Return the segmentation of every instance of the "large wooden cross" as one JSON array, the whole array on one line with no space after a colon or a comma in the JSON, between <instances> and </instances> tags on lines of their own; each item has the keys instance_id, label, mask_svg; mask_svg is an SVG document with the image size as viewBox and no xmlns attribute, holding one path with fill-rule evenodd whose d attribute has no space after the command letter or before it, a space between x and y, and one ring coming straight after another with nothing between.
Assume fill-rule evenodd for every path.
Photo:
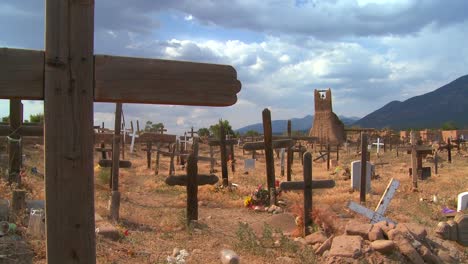
<instances>
[{"instance_id":1,"label":"large wooden cross","mask_svg":"<svg viewBox=\"0 0 468 264\"><path fill-rule=\"evenodd\" d=\"M235 69L229 66L150 59L130 58L93 54L94 36L94 0L46 0L45 25L45 51L37 51L2 48L0 52L0 99L19 99L44 100L45 132L45 181L47 244L47 263L96 263L96 256L94 210L93 143L93 102L116 102L158 104L216 106L226 106L235 104L241 85L237 78Z\"/></svg>"},{"instance_id":2,"label":"large wooden cross","mask_svg":"<svg viewBox=\"0 0 468 264\"><path fill-rule=\"evenodd\" d=\"M311 211L312 213L312 189L331 188L335 186L335 180L320 180L316 181L312 180L312 155L310 152L306 152L303 157L303 174L304 180L300 181L282 182L280 185L280 189L285 191L294 190L303 190L304 196L304 208L303 223L304 221L303 232L305 236L311 233L309 228L312 224Z\"/></svg>"},{"instance_id":3,"label":"large wooden cross","mask_svg":"<svg viewBox=\"0 0 468 264\"><path fill-rule=\"evenodd\" d=\"M266 169L267 177L267 187L270 194L270 204L275 204L276 202L275 172L274 168L274 164L273 149L282 148L290 148L295 142L291 139L283 139L273 140L271 118L271 113L269 109L264 109L262 113L263 126L264 132L264 141L245 143L243 147L244 150L249 150L253 151L263 149L265 150Z\"/></svg>"},{"instance_id":4,"label":"large wooden cross","mask_svg":"<svg viewBox=\"0 0 468 264\"><path fill-rule=\"evenodd\" d=\"M222 171L222 185L225 187L229 186L228 172L227 157L228 156L226 146L230 146L231 163L232 167L231 166L232 172L236 171L234 166L235 162L234 151L234 146L239 141L236 139L226 139L226 135L225 128L222 121L221 119L219 122L220 129L219 134L220 138L216 140L217 139L211 139L207 142L210 147L210 157L213 161L211 164L211 173L214 172L214 157L213 146L220 146L221 165Z\"/></svg>"}]
</instances>

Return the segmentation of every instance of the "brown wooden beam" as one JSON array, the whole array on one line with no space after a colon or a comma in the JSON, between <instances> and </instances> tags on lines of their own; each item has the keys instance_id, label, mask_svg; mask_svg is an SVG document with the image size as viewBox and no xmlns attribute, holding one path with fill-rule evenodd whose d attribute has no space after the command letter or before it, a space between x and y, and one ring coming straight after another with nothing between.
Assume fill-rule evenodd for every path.
<instances>
[{"instance_id":1,"label":"brown wooden beam","mask_svg":"<svg viewBox=\"0 0 468 264\"><path fill-rule=\"evenodd\" d=\"M90 78L94 77L94 102L117 102L151 104L222 106L229 106L236 103L241 84L237 78L237 74L233 66L179 61L174 61L155 59L148 59L102 55L94 55L94 76L91 72ZM43 51L37 51L3 48L0 52L0 99L12 99L19 98L23 99L44 100L44 68L45 60ZM61 64L65 62L51 60L52 63Z\"/></svg>"},{"instance_id":2,"label":"brown wooden beam","mask_svg":"<svg viewBox=\"0 0 468 264\"><path fill-rule=\"evenodd\" d=\"M94 0L67 1L61 0L47 0L45 16L46 26L45 35L46 62L44 71L38 77L44 76L45 154L45 193L46 203L47 263L96 263L95 222L94 213L93 138L93 58ZM37 99L42 87L36 87L34 82L24 92L17 90L18 86L11 86L17 96ZM0 89L0 94L4 95L4 89ZM40 62L36 67L42 67Z\"/></svg>"}]
</instances>

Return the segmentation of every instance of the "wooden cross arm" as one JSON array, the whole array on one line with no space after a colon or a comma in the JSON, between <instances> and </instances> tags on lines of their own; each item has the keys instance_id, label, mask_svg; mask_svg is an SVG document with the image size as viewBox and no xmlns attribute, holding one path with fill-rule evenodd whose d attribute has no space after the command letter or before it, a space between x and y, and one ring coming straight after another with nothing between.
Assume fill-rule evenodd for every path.
<instances>
[{"instance_id":1,"label":"wooden cross arm","mask_svg":"<svg viewBox=\"0 0 468 264\"><path fill-rule=\"evenodd\" d=\"M138 138L135 138L135 142L138 143L145 143L149 142L158 143L174 143L176 140L176 135L166 134L152 133L146 132L139 135Z\"/></svg>"},{"instance_id":2,"label":"wooden cross arm","mask_svg":"<svg viewBox=\"0 0 468 264\"><path fill-rule=\"evenodd\" d=\"M211 139L209 140L208 141L208 145L211 146L220 146L220 140L217 140ZM238 139L226 139L225 141L225 145L234 145L238 143Z\"/></svg>"},{"instance_id":3,"label":"wooden cross arm","mask_svg":"<svg viewBox=\"0 0 468 264\"><path fill-rule=\"evenodd\" d=\"M276 139L289 139L296 140L313 141L318 141L318 139L317 137L303 136L274 136L271 138Z\"/></svg>"},{"instance_id":4,"label":"wooden cross arm","mask_svg":"<svg viewBox=\"0 0 468 264\"><path fill-rule=\"evenodd\" d=\"M276 140L272 141L272 147L273 149L282 148L288 148L294 145L294 141L290 139L284 139L280 140ZM244 150L249 150L247 151L256 150L260 150L265 149L265 145L264 141L260 141L256 142L249 142L244 144L243 147Z\"/></svg>"},{"instance_id":5,"label":"wooden cross arm","mask_svg":"<svg viewBox=\"0 0 468 264\"><path fill-rule=\"evenodd\" d=\"M94 102L117 102L153 104L191 105L214 106L226 106L233 105L237 100L237 94L241 88L241 83L237 78L237 74L233 66L177 61L123 57L101 55L94 55ZM46 61L43 51L2 48L0 52L0 99L21 99L44 100L44 70Z\"/></svg>"},{"instance_id":6,"label":"wooden cross arm","mask_svg":"<svg viewBox=\"0 0 468 264\"><path fill-rule=\"evenodd\" d=\"M43 136L43 127L41 126L34 126L22 125L16 132L16 134L27 137L30 136ZM13 132L9 126L1 125L0 126L0 136L7 136L11 134Z\"/></svg>"},{"instance_id":7,"label":"wooden cross arm","mask_svg":"<svg viewBox=\"0 0 468 264\"><path fill-rule=\"evenodd\" d=\"M187 175L179 175L175 176L170 176L166 178L165 183L170 186L174 186L176 185L183 186L187 186ZM199 175L201 174L197 175L197 184L198 186L205 185L212 185L218 182L219 178L215 175L211 174L212 175Z\"/></svg>"},{"instance_id":8,"label":"wooden cross arm","mask_svg":"<svg viewBox=\"0 0 468 264\"><path fill-rule=\"evenodd\" d=\"M110 167L112 167L112 160L105 159L98 161L99 166L107 168ZM119 163L119 167L122 168L130 168L132 164L130 161L124 160L120 160Z\"/></svg>"},{"instance_id":9,"label":"wooden cross arm","mask_svg":"<svg viewBox=\"0 0 468 264\"><path fill-rule=\"evenodd\" d=\"M304 182L302 181L291 181L289 182L284 182L280 183L280 189L285 191L296 190L304 190ZM333 188L335 185L335 181L333 180L312 180L312 189L322 189Z\"/></svg>"}]
</instances>

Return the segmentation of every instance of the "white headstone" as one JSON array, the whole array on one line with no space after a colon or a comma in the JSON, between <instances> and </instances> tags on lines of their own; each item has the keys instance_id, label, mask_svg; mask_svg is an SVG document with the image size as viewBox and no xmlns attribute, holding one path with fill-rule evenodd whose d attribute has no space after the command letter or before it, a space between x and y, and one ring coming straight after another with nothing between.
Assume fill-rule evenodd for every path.
<instances>
[{"instance_id":1,"label":"white headstone","mask_svg":"<svg viewBox=\"0 0 468 264\"><path fill-rule=\"evenodd\" d=\"M360 190L361 168L361 161L353 161L351 164L351 187L355 190ZM369 193L371 188L371 178L372 172L374 169L374 165L369 162L367 162L366 171L366 192Z\"/></svg>"},{"instance_id":2,"label":"white headstone","mask_svg":"<svg viewBox=\"0 0 468 264\"><path fill-rule=\"evenodd\" d=\"M244 170L251 170L255 169L255 159L245 159L244 162Z\"/></svg>"},{"instance_id":3,"label":"white headstone","mask_svg":"<svg viewBox=\"0 0 468 264\"><path fill-rule=\"evenodd\" d=\"M460 211L468 209L468 192L463 192L458 195L458 198L457 211Z\"/></svg>"},{"instance_id":4,"label":"white headstone","mask_svg":"<svg viewBox=\"0 0 468 264\"><path fill-rule=\"evenodd\" d=\"M285 164L285 148L281 148L280 152L281 164L280 162L281 168L284 168Z\"/></svg>"}]
</instances>

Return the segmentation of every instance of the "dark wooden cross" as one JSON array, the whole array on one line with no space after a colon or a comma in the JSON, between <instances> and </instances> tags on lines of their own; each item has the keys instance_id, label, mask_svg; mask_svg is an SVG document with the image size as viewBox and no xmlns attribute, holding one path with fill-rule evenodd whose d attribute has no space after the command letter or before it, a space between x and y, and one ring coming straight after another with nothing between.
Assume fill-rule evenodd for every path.
<instances>
[{"instance_id":1,"label":"dark wooden cross","mask_svg":"<svg viewBox=\"0 0 468 264\"><path fill-rule=\"evenodd\" d=\"M198 136L198 132L196 130L195 132L193 127L194 126L192 126L190 131L185 132L189 134L190 134L190 138L194 138L194 135L197 134Z\"/></svg>"},{"instance_id":2,"label":"dark wooden cross","mask_svg":"<svg viewBox=\"0 0 468 264\"><path fill-rule=\"evenodd\" d=\"M422 160L424 156L428 155L433 153L432 147L427 146L423 146L418 144L416 135L414 131L410 132L411 147L399 147L399 149L407 150L407 154L411 154L411 162L410 175L412 175L412 188L416 191L418 187L417 182L419 177L421 180L423 177L423 173Z\"/></svg>"},{"instance_id":3,"label":"dark wooden cross","mask_svg":"<svg viewBox=\"0 0 468 264\"><path fill-rule=\"evenodd\" d=\"M312 178L312 155L310 152L306 152L303 157L303 181L299 181L283 182L280 185L280 189L284 191L299 190L303 190L304 196L304 216L303 214L304 230L303 228L304 235L310 234L309 226L313 224L311 216L312 208L312 189L334 188L335 184L335 180L318 180L314 181Z\"/></svg>"},{"instance_id":4,"label":"dark wooden cross","mask_svg":"<svg viewBox=\"0 0 468 264\"><path fill-rule=\"evenodd\" d=\"M214 160L214 154L212 148L215 146L219 146L220 148L221 163L222 173L222 185L225 187L229 186L228 173L227 155L228 156L227 150L227 146L230 146L230 149L232 172L236 171L234 166L235 162L234 151L234 145L238 144L238 139L226 139L226 134L224 126L222 120L219 121L220 131L220 138L216 140L211 139L207 142L210 147L210 157ZM213 161L211 167L212 173L214 169L213 166Z\"/></svg>"},{"instance_id":5,"label":"dark wooden cross","mask_svg":"<svg viewBox=\"0 0 468 264\"><path fill-rule=\"evenodd\" d=\"M173 186L175 185L186 186L187 194L187 225L190 225L192 220L198 220L198 200L197 196L198 192L198 186L205 185L213 185L219 181L218 177L212 174L206 175L198 174L198 140L194 139L193 149L191 154L189 154L187 161L187 174L185 175L169 176L165 181L167 185Z\"/></svg>"},{"instance_id":6,"label":"dark wooden cross","mask_svg":"<svg viewBox=\"0 0 468 264\"><path fill-rule=\"evenodd\" d=\"M212 106L228 106L234 104L241 86L233 67L229 66L152 59L130 58L101 55L94 55L94 0L46 0L45 25L45 51L37 51L1 48L0 56L0 99L15 99L44 100L45 158L45 182L47 243L46 250L48 263L96 263L95 224L94 220L93 131L93 102L109 102Z\"/></svg>"},{"instance_id":7,"label":"dark wooden cross","mask_svg":"<svg viewBox=\"0 0 468 264\"><path fill-rule=\"evenodd\" d=\"M264 132L264 141L244 143L243 150L253 151L258 150L265 150L266 169L267 175L267 184L268 190L270 194L270 204L276 204L276 196L275 177L274 162L273 149L284 148L289 149L295 142L291 139L285 139L273 140L271 120L271 113L269 109L264 109L262 113L263 126Z\"/></svg>"},{"instance_id":8,"label":"dark wooden cross","mask_svg":"<svg viewBox=\"0 0 468 264\"><path fill-rule=\"evenodd\" d=\"M141 150L146 151L147 155L147 168L149 169L151 168L152 152L158 151L160 146L164 144L170 144L175 143L176 139L176 135L165 134L156 132L157 133L146 132L142 134L137 138L137 142L142 142L145 146L146 147ZM155 149L153 149L153 144L154 144L158 147ZM159 166L159 161L158 164Z\"/></svg>"},{"instance_id":9,"label":"dark wooden cross","mask_svg":"<svg viewBox=\"0 0 468 264\"><path fill-rule=\"evenodd\" d=\"M9 125L0 125L0 136L4 136L7 138L8 146L8 183L10 184L15 183L21 187L21 181L20 172L22 165L22 138L29 136L43 136L43 124L34 124L23 123L23 106L20 99L10 99L9 121Z\"/></svg>"}]
</instances>

